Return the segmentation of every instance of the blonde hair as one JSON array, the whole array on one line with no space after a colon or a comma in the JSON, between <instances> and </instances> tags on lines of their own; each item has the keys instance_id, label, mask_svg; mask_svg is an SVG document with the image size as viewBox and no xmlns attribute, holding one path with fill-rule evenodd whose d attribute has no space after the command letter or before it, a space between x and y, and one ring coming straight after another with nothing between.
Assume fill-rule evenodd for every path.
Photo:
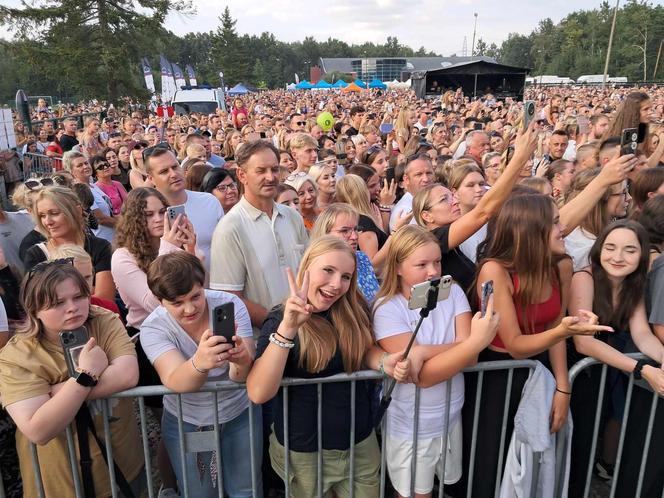
<instances>
[{"instance_id":1,"label":"blonde hair","mask_svg":"<svg viewBox=\"0 0 664 498\"><path fill-rule=\"evenodd\" d=\"M400 278L398 275L398 267L416 250L421 247L430 243L435 244L438 248L440 247L438 241L434 235L423 227L412 225L407 225L396 231L391 237L391 241L382 274L383 279L375 301L377 303L376 309L387 301L401 292L400 283Z\"/></svg>"},{"instance_id":2,"label":"blonde hair","mask_svg":"<svg viewBox=\"0 0 664 498\"><path fill-rule=\"evenodd\" d=\"M356 220L359 219L359 214L353 207L348 204L336 202L330 205L319 214L310 233L310 241L311 241L329 234L338 217L344 214L355 218Z\"/></svg>"},{"instance_id":3,"label":"blonde hair","mask_svg":"<svg viewBox=\"0 0 664 498\"><path fill-rule=\"evenodd\" d=\"M360 176L352 174L346 174L337 181L336 188L337 201L346 203L353 207L359 213L372 218L374 217L370 202L370 194L367 185Z\"/></svg>"},{"instance_id":4,"label":"blonde hair","mask_svg":"<svg viewBox=\"0 0 664 498\"><path fill-rule=\"evenodd\" d=\"M443 187L445 186L437 182L424 187L417 192L412 201L412 209L413 215L417 224L422 227L427 228L427 222L422 217L422 213L430 209L432 207L429 205L431 193L435 187Z\"/></svg>"},{"instance_id":5,"label":"blonde hair","mask_svg":"<svg viewBox=\"0 0 664 498\"><path fill-rule=\"evenodd\" d=\"M206 150L204 146L196 143L191 143L193 144L189 144L186 148L186 157L191 157L198 156L203 153L203 156L206 156Z\"/></svg>"},{"instance_id":6,"label":"blonde hair","mask_svg":"<svg viewBox=\"0 0 664 498\"><path fill-rule=\"evenodd\" d=\"M331 322L313 313L300 328L298 334L300 344L299 365L312 373L318 373L327 367L336 350L340 349L345 371L349 373L359 370L362 366L364 356L373 343L370 318L367 304L358 287L357 278L357 268L355 264L348 291L329 307ZM336 251L345 253L355 262L356 255L346 242L334 235L326 235L312 241L303 256L295 284L301 286L305 275L312 263L320 256Z\"/></svg>"},{"instance_id":7,"label":"blonde hair","mask_svg":"<svg viewBox=\"0 0 664 498\"><path fill-rule=\"evenodd\" d=\"M85 227L86 227L80 200L71 189L55 186L50 186L39 191L33 198L33 216L35 220L37 230L49 240L49 233L42 221L37 212L38 203L43 200L49 200L55 204L63 213L71 229L76 232L76 239L77 243L83 245L85 238Z\"/></svg>"},{"instance_id":8,"label":"blonde hair","mask_svg":"<svg viewBox=\"0 0 664 498\"><path fill-rule=\"evenodd\" d=\"M142 166L138 163L134 156L133 151L134 150L129 150L129 161L131 169L132 170L136 171L138 173L143 177L149 176L146 170L144 160Z\"/></svg>"},{"instance_id":9,"label":"blonde hair","mask_svg":"<svg viewBox=\"0 0 664 498\"><path fill-rule=\"evenodd\" d=\"M290 139L289 146L289 150L296 149L300 149L309 146L316 148L318 148L318 144L312 136L307 133L297 133Z\"/></svg>"},{"instance_id":10,"label":"blonde hair","mask_svg":"<svg viewBox=\"0 0 664 498\"><path fill-rule=\"evenodd\" d=\"M330 169L333 176L337 173L334 167L326 163L317 163L313 165L309 168L308 175L313 178L316 183L319 178L323 173L326 169Z\"/></svg>"},{"instance_id":11,"label":"blonde hair","mask_svg":"<svg viewBox=\"0 0 664 498\"><path fill-rule=\"evenodd\" d=\"M49 252L49 260L53 260L67 258L74 258L74 262L87 263L91 263L92 261L91 257L82 246L70 244L64 244L59 246L54 250Z\"/></svg>"},{"instance_id":12,"label":"blonde hair","mask_svg":"<svg viewBox=\"0 0 664 498\"><path fill-rule=\"evenodd\" d=\"M306 182L310 182L316 192L319 190L315 181L312 177L308 175L297 175L291 180L286 179L283 183L292 187L298 192Z\"/></svg>"},{"instance_id":13,"label":"blonde hair","mask_svg":"<svg viewBox=\"0 0 664 498\"><path fill-rule=\"evenodd\" d=\"M466 163L455 163L447 179L447 184L450 189L458 189L469 174L474 173L479 173L485 179L485 175L482 169L473 161L470 160Z\"/></svg>"}]
</instances>

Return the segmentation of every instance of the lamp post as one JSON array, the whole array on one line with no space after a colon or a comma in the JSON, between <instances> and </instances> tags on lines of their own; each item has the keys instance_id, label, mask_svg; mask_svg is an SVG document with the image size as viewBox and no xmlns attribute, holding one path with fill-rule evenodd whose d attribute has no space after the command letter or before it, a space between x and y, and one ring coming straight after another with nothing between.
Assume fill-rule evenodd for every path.
<instances>
[{"instance_id":1,"label":"lamp post","mask_svg":"<svg viewBox=\"0 0 664 498\"><path fill-rule=\"evenodd\" d=\"M614 9L614 13L612 23L608 45L603 76L602 86L602 90L604 90L606 85L608 73L608 68L612 46L615 28L618 9L620 0L616 0L616 5Z\"/></svg>"},{"instance_id":2,"label":"lamp post","mask_svg":"<svg viewBox=\"0 0 664 498\"><path fill-rule=\"evenodd\" d=\"M475 53L475 46L476 32L478 16L478 13L474 13L474 19L475 17L472 42L471 51L471 58L474 57Z\"/></svg>"},{"instance_id":3,"label":"lamp post","mask_svg":"<svg viewBox=\"0 0 664 498\"><path fill-rule=\"evenodd\" d=\"M305 69L305 77L304 79L308 81L310 80L310 67L311 61L307 60L304 61Z\"/></svg>"}]
</instances>

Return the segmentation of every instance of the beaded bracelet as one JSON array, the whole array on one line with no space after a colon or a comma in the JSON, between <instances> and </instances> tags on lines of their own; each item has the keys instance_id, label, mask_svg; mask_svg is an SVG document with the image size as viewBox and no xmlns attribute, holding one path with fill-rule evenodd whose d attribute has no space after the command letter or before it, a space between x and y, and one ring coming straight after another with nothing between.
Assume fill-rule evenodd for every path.
<instances>
[{"instance_id":1,"label":"beaded bracelet","mask_svg":"<svg viewBox=\"0 0 664 498\"><path fill-rule=\"evenodd\" d=\"M271 333L269 337L269 342L270 342L281 348L286 349L291 349L295 346L294 342L283 342L276 337L275 333Z\"/></svg>"}]
</instances>

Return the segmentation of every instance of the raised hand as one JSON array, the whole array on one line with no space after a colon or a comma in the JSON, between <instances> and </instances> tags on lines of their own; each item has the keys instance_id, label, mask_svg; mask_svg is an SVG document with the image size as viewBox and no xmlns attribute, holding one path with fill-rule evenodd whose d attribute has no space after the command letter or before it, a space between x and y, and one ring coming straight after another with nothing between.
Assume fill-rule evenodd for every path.
<instances>
[{"instance_id":1,"label":"raised hand","mask_svg":"<svg viewBox=\"0 0 664 498\"><path fill-rule=\"evenodd\" d=\"M389 206L395 203L396 197L396 188L397 188L395 179L392 179L389 185L387 179L384 179L382 188L379 195L379 201L381 205L385 206Z\"/></svg>"},{"instance_id":2,"label":"raised hand","mask_svg":"<svg viewBox=\"0 0 664 498\"><path fill-rule=\"evenodd\" d=\"M578 315L576 316L567 316L562 319L561 324L568 336L575 335L593 335L600 332L612 332L614 331L612 327L602 325L598 325L599 319L597 315L587 310L579 310Z\"/></svg>"},{"instance_id":3,"label":"raised hand","mask_svg":"<svg viewBox=\"0 0 664 498\"><path fill-rule=\"evenodd\" d=\"M500 322L500 315L498 312L494 312L494 297L492 294L488 300L485 314L483 318L480 312L476 313L471 322L471 332L470 339L478 342L478 345L481 350L487 347L491 342L495 336Z\"/></svg>"},{"instance_id":4,"label":"raised hand","mask_svg":"<svg viewBox=\"0 0 664 498\"><path fill-rule=\"evenodd\" d=\"M78 361L78 364L80 368L92 374L96 377L99 378L108 366L108 359L104 351L98 346L94 337L91 337L81 350Z\"/></svg>"},{"instance_id":5,"label":"raised hand","mask_svg":"<svg viewBox=\"0 0 664 498\"><path fill-rule=\"evenodd\" d=\"M603 166L599 174L599 177L603 177L608 185L620 183L625 180L627 176L635 167L638 161L635 155L631 154L626 154L609 161Z\"/></svg>"},{"instance_id":6,"label":"raised hand","mask_svg":"<svg viewBox=\"0 0 664 498\"><path fill-rule=\"evenodd\" d=\"M224 337L215 335L208 329L202 335L196 352L194 355L194 361L196 366L201 369L208 370L215 368L220 368L230 357L229 351L234 346L230 343L228 343Z\"/></svg>"},{"instance_id":7,"label":"raised hand","mask_svg":"<svg viewBox=\"0 0 664 498\"><path fill-rule=\"evenodd\" d=\"M287 274L290 291L290 295L286 302L283 319L279 328L279 333L290 339L296 335L298 330L309 318L313 310L313 306L308 303L309 279L309 273L305 272L302 284L298 289L292 271L289 266L286 270Z\"/></svg>"},{"instance_id":8,"label":"raised hand","mask_svg":"<svg viewBox=\"0 0 664 498\"><path fill-rule=\"evenodd\" d=\"M394 231L396 231L402 227L409 224L413 218L414 214L412 210L405 213L401 210L397 215L397 219L395 223L395 227Z\"/></svg>"}]
</instances>

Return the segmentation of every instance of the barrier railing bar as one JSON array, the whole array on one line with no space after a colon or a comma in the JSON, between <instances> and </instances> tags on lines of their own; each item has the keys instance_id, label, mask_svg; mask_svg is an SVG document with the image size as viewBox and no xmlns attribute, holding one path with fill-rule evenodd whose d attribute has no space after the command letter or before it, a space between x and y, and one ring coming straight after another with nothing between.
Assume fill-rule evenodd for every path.
<instances>
[{"instance_id":1,"label":"barrier railing bar","mask_svg":"<svg viewBox=\"0 0 664 498\"><path fill-rule=\"evenodd\" d=\"M248 409L249 421L250 445L251 470L252 492L252 496L256 497L258 494L256 460L255 436L254 429L254 405L250 400ZM219 488L219 497L223 498L223 488ZM216 413L219 410L215 410Z\"/></svg>"},{"instance_id":2,"label":"barrier railing bar","mask_svg":"<svg viewBox=\"0 0 664 498\"><path fill-rule=\"evenodd\" d=\"M586 477L583 496L585 498L589 496L594 461L597 448L597 438L599 433L599 429L605 390L607 373L608 368L605 364L602 369L601 374L597 405L595 414L595 418L593 428L593 434L588 464L586 468ZM573 388L573 380L571 380Z\"/></svg>"},{"instance_id":3,"label":"barrier railing bar","mask_svg":"<svg viewBox=\"0 0 664 498\"><path fill-rule=\"evenodd\" d=\"M79 468L76 453L74 450L76 447L74 443L73 434L71 429L71 425L68 425L65 430L65 434L67 442L67 451L71 469L72 471L72 477L76 498L85 498L81 486L79 475Z\"/></svg>"},{"instance_id":4,"label":"barrier railing bar","mask_svg":"<svg viewBox=\"0 0 664 498\"><path fill-rule=\"evenodd\" d=\"M150 453L149 442L147 432L147 421L144 398L140 397L138 398L139 410L139 415L141 427L141 436L144 454L146 476L148 492L148 498L154 498L154 483L152 477L152 473Z\"/></svg>"},{"instance_id":5,"label":"barrier railing bar","mask_svg":"<svg viewBox=\"0 0 664 498\"><path fill-rule=\"evenodd\" d=\"M610 495L610 498L614 498L615 496L622 457L622 453L624 446L624 441L626 432L626 428L628 424L629 414L634 383L633 375L630 375L622 421L618 450L615 463Z\"/></svg>"},{"instance_id":6,"label":"barrier railing bar","mask_svg":"<svg viewBox=\"0 0 664 498\"><path fill-rule=\"evenodd\" d=\"M508 371L508 375L506 389L506 393L502 418L501 431L499 449L496 482L494 490L494 496L499 496L501 480L503 459L506 437L506 433L508 422L508 415L511 398L511 391L513 379L513 370L511 367Z\"/></svg>"},{"instance_id":7,"label":"barrier railing bar","mask_svg":"<svg viewBox=\"0 0 664 498\"><path fill-rule=\"evenodd\" d=\"M478 428L480 405L483 383L483 371L478 372L477 387L473 417L473 421L471 445L469 464L469 470L467 492L467 498L472 498L472 492L474 472L474 468L476 449L476 441Z\"/></svg>"},{"instance_id":8,"label":"barrier railing bar","mask_svg":"<svg viewBox=\"0 0 664 498\"><path fill-rule=\"evenodd\" d=\"M223 477L221 445L221 441L222 431L219 424L219 414L217 408L214 411L214 424L213 428L215 440L216 455L215 455L217 470L217 482L218 496L223 497L224 490ZM214 396L214 404L215 408L218 407L218 393L216 392ZM250 434L250 440L251 438L251 432Z\"/></svg>"},{"instance_id":9,"label":"barrier railing bar","mask_svg":"<svg viewBox=\"0 0 664 498\"><path fill-rule=\"evenodd\" d=\"M642 490L645 471L647 457L649 450L651 441L655 415L657 407L658 397L657 393L653 391L653 394L648 422L647 430L643 452L641 460L641 464L636 489L635 498L640 498Z\"/></svg>"},{"instance_id":10,"label":"barrier railing bar","mask_svg":"<svg viewBox=\"0 0 664 498\"><path fill-rule=\"evenodd\" d=\"M388 417L384 416L383 417L380 424L381 430L381 456L380 479L380 486L379 495L381 498L385 497L386 487L386 440L387 418ZM387 385L387 379L383 377L382 382L382 390L384 391Z\"/></svg>"},{"instance_id":11,"label":"barrier railing bar","mask_svg":"<svg viewBox=\"0 0 664 498\"><path fill-rule=\"evenodd\" d=\"M355 436L356 414L356 380L351 380L351 415L350 438L350 456L349 483L350 487L349 494L349 498L354 498L354 476L355 454Z\"/></svg>"},{"instance_id":12,"label":"barrier railing bar","mask_svg":"<svg viewBox=\"0 0 664 498\"><path fill-rule=\"evenodd\" d=\"M45 494L39 461L36 444L30 444L32 466L35 473L36 487L37 493L39 498L45 498Z\"/></svg>"},{"instance_id":13,"label":"barrier railing bar","mask_svg":"<svg viewBox=\"0 0 664 498\"><path fill-rule=\"evenodd\" d=\"M289 466L289 442L288 419L288 386L283 386L283 420L284 428L283 432L284 436L284 449L285 455L284 459L285 477L285 497L290 498L290 494L289 487L290 489Z\"/></svg>"},{"instance_id":14,"label":"barrier railing bar","mask_svg":"<svg viewBox=\"0 0 664 498\"><path fill-rule=\"evenodd\" d=\"M323 459L322 436L322 383L316 383L317 391L317 494L318 498L323 498Z\"/></svg>"},{"instance_id":15,"label":"barrier railing bar","mask_svg":"<svg viewBox=\"0 0 664 498\"><path fill-rule=\"evenodd\" d=\"M441 457L442 463L442 474L439 478L439 489L438 498L444 498L445 476L447 454L451 449L449 429L450 429L450 406L451 400L452 378L451 378L446 381L446 405L444 415L443 424L442 447L442 453Z\"/></svg>"},{"instance_id":16,"label":"barrier railing bar","mask_svg":"<svg viewBox=\"0 0 664 498\"><path fill-rule=\"evenodd\" d=\"M112 449L112 443L109 419L110 417L110 412L108 407L109 399L101 399L105 443L106 447L106 451L112 497L114 498L118 498L116 479L113 454Z\"/></svg>"},{"instance_id":17,"label":"barrier railing bar","mask_svg":"<svg viewBox=\"0 0 664 498\"><path fill-rule=\"evenodd\" d=\"M179 449L181 461L182 482L184 498L189 498L188 479L186 468L186 461L185 440L183 423L182 404L182 399L181 395L177 395L178 430L179 445Z\"/></svg>"},{"instance_id":18,"label":"barrier railing bar","mask_svg":"<svg viewBox=\"0 0 664 498\"><path fill-rule=\"evenodd\" d=\"M410 492L410 496L415 496L415 486L417 458L417 454L419 423L420 398L421 394L420 388L416 386L415 389L414 412L413 421L413 426L412 455L410 465L411 469L409 486Z\"/></svg>"}]
</instances>

